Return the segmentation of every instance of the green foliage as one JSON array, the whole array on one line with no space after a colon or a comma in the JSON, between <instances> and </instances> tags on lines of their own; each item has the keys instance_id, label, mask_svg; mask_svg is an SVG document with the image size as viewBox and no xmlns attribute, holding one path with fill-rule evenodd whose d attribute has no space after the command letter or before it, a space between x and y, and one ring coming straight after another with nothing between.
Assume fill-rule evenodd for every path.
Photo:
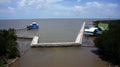
<instances>
[{"instance_id":1,"label":"green foliage","mask_svg":"<svg viewBox=\"0 0 120 67\"><path fill-rule=\"evenodd\" d=\"M6 61L5 62L4 59L8 59L15 58L17 56L19 56L19 52L17 42L16 43L17 38L15 32L15 30L14 29L11 29L7 30L0 30L0 57L1 59L1 56L3 61L0 61L5 63ZM3 57L4 57L4 58L3 59Z\"/></svg>"},{"instance_id":2,"label":"green foliage","mask_svg":"<svg viewBox=\"0 0 120 67\"><path fill-rule=\"evenodd\" d=\"M7 59L3 56L1 57L0 58L0 67L6 67L5 63L6 64L7 63Z\"/></svg>"},{"instance_id":3,"label":"green foliage","mask_svg":"<svg viewBox=\"0 0 120 67\"><path fill-rule=\"evenodd\" d=\"M6 67L4 63L4 61L0 60L0 67Z\"/></svg>"},{"instance_id":4,"label":"green foliage","mask_svg":"<svg viewBox=\"0 0 120 67\"><path fill-rule=\"evenodd\" d=\"M109 62L110 63L114 65L120 65L120 30L119 32L120 26L120 20L113 20L109 21L109 30L108 31L104 31L103 34L97 37L94 42L95 42L95 45L98 49L99 53L99 57L104 60Z\"/></svg>"},{"instance_id":5,"label":"green foliage","mask_svg":"<svg viewBox=\"0 0 120 67\"><path fill-rule=\"evenodd\" d=\"M108 23L99 23L98 26L99 27L103 30L108 30Z\"/></svg>"},{"instance_id":6,"label":"green foliage","mask_svg":"<svg viewBox=\"0 0 120 67\"><path fill-rule=\"evenodd\" d=\"M99 27L100 28L104 31L104 30L108 30L108 25L110 21L106 20L101 20L103 21L94 21L93 23L95 27Z\"/></svg>"}]
</instances>

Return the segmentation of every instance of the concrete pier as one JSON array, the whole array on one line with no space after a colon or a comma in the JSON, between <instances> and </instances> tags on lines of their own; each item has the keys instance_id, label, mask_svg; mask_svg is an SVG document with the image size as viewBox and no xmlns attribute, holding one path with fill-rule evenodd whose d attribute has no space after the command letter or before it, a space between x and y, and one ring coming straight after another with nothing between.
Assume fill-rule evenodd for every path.
<instances>
[{"instance_id":1,"label":"concrete pier","mask_svg":"<svg viewBox=\"0 0 120 67\"><path fill-rule=\"evenodd\" d=\"M38 43L39 37L38 36L34 36L31 43L31 46L37 45Z\"/></svg>"},{"instance_id":2,"label":"concrete pier","mask_svg":"<svg viewBox=\"0 0 120 67\"><path fill-rule=\"evenodd\" d=\"M33 47L63 47L76 46L80 46L80 44L79 43L71 42L57 42L55 43L40 43L32 45L30 46Z\"/></svg>"},{"instance_id":3,"label":"concrete pier","mask_svg":"<svg viewBox=\"0 0 120 67\"><path fill-rule=\"evenodd\" d=\"M85 22L84 22L81 28L79 33L78 34L77 39L76 37L75 43L79 43L82 44L83 35L85 26Z\"/></svg>"},{"instance_id":4,"label":"concrete pier","mask_svg":"<svg viewBox=\"0 0 120 67\"><path fill-rule=\"evenodd\" d=\"M63 47L76 46L81 46L83 37L84 30L85 24L85 22L84 22L81 28L79 33L78 34L77 38L76 38L75 42L63 42L49 43L38 43L39 39L39 37L38 36L30 37L23 36L19 36L17 37L28 38L32 38L31 47Z\"/></svg>"},{"instance_id":5,"label":"concrete pier","mask_svg":"<svg viewBox=\"0 0 120 67\"><path fill-rule=\"evenodd\" d=\"M27 36L21 35L17 35L17 38L29 39L33 39L34 36Z\"/></svg>"},{"instance_id":6,"label":"concrete pier","mask_svg":"<svg viewBox=\"0 0 120 67\"><path fill-rule=\"evenodd\" d=\"M15 28L15 31L21 30L25 30L26 29L27 31L27 28Z\"/></svg>"}]
</instances>

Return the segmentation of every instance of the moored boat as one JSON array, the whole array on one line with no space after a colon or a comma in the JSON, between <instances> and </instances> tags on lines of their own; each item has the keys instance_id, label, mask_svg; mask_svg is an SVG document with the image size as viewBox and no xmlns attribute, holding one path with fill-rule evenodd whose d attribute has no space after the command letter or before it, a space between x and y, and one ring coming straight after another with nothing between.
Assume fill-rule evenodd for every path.
<instances>
[{"instance_id":1,"label":"moored boat","mask_svg":"<svg viewBox=\"0 0 120 67\"><path fill-rule=\"evenodd\" d=\"M85 34L86 35L94 35L101 34L102 30L98 27L95 27L91 25L87 25L89 26L86 26L84 35Z\"/></svg>"},{"instance_id":2,"label":"moored boat","mask_svg":"<svg viewBox=\"0 0 120 67\"><path fill-rule=\"evenodd\" d=\"M39 27L39 24L35 22L31 23L33 24L27 25L27 30L36 29L40 28Z\"/></svg>"}]
</instances>

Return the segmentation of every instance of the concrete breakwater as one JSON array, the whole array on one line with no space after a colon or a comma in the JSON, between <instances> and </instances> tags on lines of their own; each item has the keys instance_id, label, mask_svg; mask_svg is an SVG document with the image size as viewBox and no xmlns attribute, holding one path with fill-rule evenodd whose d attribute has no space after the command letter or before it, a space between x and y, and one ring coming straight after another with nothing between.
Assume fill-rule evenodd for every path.
<instances>
[{"instance_id":1,"label":"concrete breakwater","mask_svg":"<svg viewBox=\"0 0 120 67\"><path fill-rule=\"evenodd\" d=\"M30 46L33 47L63 47L76 46L81 46L83 37L84 30L85 26L85 22L84 22L80 30L80 32L79 32L77 37L76 38L75 42L62 42L48 43L39 43L38 40L39 42L39 37L37 36L22 36L18 35L18 38L32 38L32 40Z\"/></svg>"},{"instance_id":2,"label":"concrete breakwater","mask_svg":"<svg viewBox=\"0 0 120 67\"><path fill-rule=\"evenodd\" d=\"M73 46L80 46L82 44L82 40L85 26L85 22L84 22L81 29L80 28L80 32L79 32L77 37L75 41L76 42L63 42L49 43L38 43L39 36L38 38L38 36L34 36L32 42L31 43L31 47L60 47Z\"/></svg>"},{"instance_id":3,"label":"concrete breakwater","mask_svg":"<svg viewBox=\"0 0 120 67\"><path fill-rule=\"evenodd\" d=\"M57 42L55 43L40 43L33 45L30 46L33 47L65 47L76 46L80 46L80 44L79 43L71 42Z\"/></svg>"},{"instance_id":4,"label":"concrete breakwater","mask_svg":"<svg viewBox=\"0 0 120 67\"><path fill-rule=\"evenodd\" d=\"M34 36L27 36L21 35L17 35L17 38L29 39L33 39Z\"/></svg>"},{"instance_id":5,"label":"concrete breakwater","mask_svg":"<svg viewBox=\"0 0 120 67\"><path fill-rule=\"evenodd\" d=\"M16 31L20 30L24 30L28 28L15 28Z\"/></svg>"},{"instance_id":6,"label":"concrete breakwater","mask_svg":"<svg viewBox=\"0 0 120 67\"><path fill-rule=\"evenodd\" d=\"M79 33L78 34L77 38L76 38L75 42L78 43L82 44L83 35L85 26L85 22L84 22L81 28Z\"/></svg>"}]
</instances>

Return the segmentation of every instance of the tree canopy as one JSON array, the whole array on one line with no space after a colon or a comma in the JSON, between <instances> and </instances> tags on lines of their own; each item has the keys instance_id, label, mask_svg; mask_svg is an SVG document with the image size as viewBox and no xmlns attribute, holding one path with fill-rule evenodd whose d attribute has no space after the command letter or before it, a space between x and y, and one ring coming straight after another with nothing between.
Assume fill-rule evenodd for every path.
<instances>
[{"instance_id":1,"label":"tree canopy","mask_svg":"<svg viewBox=\"0 0 120 67\"><path fill-rule=\"evenodd\" d=\"M106 61L114 65L120 65L120 30L119 32L120 26L120 20L112 20L110 21L109 22L109 30L104 31L101 35L96 38L94 42L95 42L95 46L98 48L99 56L101 59Z\"/></svg>"},{"instance_id":2,"label":"tree canopy","mask_svg":"<svg viewBox=\"0 0 120 67\"><path fill-rule=\"evenodd\" d=\"M15 32L15 30L13 29L10 29L6 30L0 30L0 59L1 61L0 62L6 63L6 60L9 59L14 58L18 56L19 56L19 52L17 42L16 43L17 38ZM3 60L3 61L2 62L2 60Z\"/></svg>"}]
</instances>

